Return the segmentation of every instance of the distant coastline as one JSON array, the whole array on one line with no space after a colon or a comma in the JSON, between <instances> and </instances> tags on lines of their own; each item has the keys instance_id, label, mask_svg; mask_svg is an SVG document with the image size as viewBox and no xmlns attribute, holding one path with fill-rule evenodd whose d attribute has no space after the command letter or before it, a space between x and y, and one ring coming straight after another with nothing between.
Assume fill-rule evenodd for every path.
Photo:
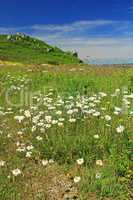
<instances>
[{"instance_id":1,"label":"distant coastline","mask_svg":"<svg viewBox=\"0 0 133 200\"><path fill-rule=\"evenodd\" d=\"M124 65L128 66L132 65L133 67L133 58L124 59L122 58L90 58L92 57L85 59L84 62L88 64L101 65Z\"/></svg>"}]
</instances>

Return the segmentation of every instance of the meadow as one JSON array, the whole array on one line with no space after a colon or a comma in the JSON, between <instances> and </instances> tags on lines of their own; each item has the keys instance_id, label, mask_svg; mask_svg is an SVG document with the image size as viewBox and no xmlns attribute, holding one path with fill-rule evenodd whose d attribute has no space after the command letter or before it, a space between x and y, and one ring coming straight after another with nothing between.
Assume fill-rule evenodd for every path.
<instances>
[{"instance_id":1,"label":"meadow","mask_svg":"<svg viewBox=\"0 0 133 200\"><path fill-rule=\"evenodd\" d=\"M0 169L0 200L71 200L75 199L80 200L129 200L133 198L133 99L133 68L111 67L96 67L88 65L79 64L75 65L62 65L54 66L46 64L40 65L21 65L9 63L7 64L2 64L0 70Z\"/></svg>"}]
</instances>

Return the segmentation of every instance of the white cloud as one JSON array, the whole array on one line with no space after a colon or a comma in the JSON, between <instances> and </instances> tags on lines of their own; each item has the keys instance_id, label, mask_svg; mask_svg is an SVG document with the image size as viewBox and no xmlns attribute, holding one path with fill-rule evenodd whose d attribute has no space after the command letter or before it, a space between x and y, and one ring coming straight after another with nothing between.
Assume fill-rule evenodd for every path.
<instances>
[{"instance_id":1,"label":"white cloud","mask_svg":"<svg viewBox=\"0 0 133 200\"><path fill-rule=\"evenodd\" d=\"M32 26L32 29L38 31L56 31L69 32L73 31L82 30L90 29L100 26L104 26L112 24L117 23L117 21L105 20L96 20L92 21L86 20L87 21L83 20L85 21L80 21L69 24L55 25L47 24L49 25L36 25Z\"/></svg>"}]
</instances>

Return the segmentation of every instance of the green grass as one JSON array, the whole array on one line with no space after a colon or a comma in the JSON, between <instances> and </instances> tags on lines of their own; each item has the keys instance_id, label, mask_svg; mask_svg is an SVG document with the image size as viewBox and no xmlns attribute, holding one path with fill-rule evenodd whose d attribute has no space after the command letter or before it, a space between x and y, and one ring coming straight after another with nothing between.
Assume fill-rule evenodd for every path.
<instances>
[{"instance_id":1,"label":"green grass","mask_svg":"<svg viewBox=\"0 0 133 200\"><path fill-rule=\"evenodd\" d=\"M125 93L131 94L133 87L133 69L129 68L125 69L121 68L97 68L81 65L68 66L44 66L39 68L34 66L26 67L28 66L6 66L0 69L0 85L1 99L0 97L1 112L6 114L0 116L1 123L0 146L0 160L6 161L5 167L0 167L0 200L23 200L35 199L33 200L44 199L47 195L47 179L50 181L48 170L48 166L53 166L54 170L53 177L57 170L65 175L70 174L70 180L74 186L78 188L79 194L81 200L95 199L114 200L128 200L132 199L133 171L133 160L132 156L133 146L133 132L132 123L133 115L131 114L133 103L132 99L127 99L130 103L126 111L115 115L114 112L115 105L125 111L125 105L123 101ZM32 127L35 125L30 118L26 118L20 124L15 120L13 116L24 115L24 110L30 110L32 118L43 112L40 118L42 125L37 125L37 129L32 132ZM46 124L45 116L49 115L55 120L59 120L59 118L64 118L63 126L53 125L49 128L44 127L45 131L41 129ZM32 156L28 159L25 152L19 152L15 150L20 146L15 145L18 142L26 146L33 145ZM104 92L108 95L98 101L93 100L94 107L87 101L83 101L83 98L94 97L99 100L99 92ZM79 110L71 116L77 120L73 123L69 123L69 115L67 111L75 108ZM100 112L100 116L96 117L91 114L85 115L82 111L93 109ZM48 165L45 167L40 163L43 159L47 160L54 159L54 164ZM12 170L17 168L21 169L22 175L15 177L12 174ZM126 128L123 132L117 133L116 129L120 124ZM83 166L78 166L76 160L83 157L84 161ZM75 176L80 176L81 180L78 184L74 184L73 180ZM38 187L41 187L42 197L38 197L36 191ZM103 163L102 167L96 164L96 160L101 160ZM115 90L120 88L120 93L113 97ZM34 104L31 105L30 95L34 96ZM111 121L104 120L106 115L111 116ZM40 136L43 140L37 141L36 136ZM61 115L57 115L56 111L62 111ZM93 135L98 135L100 139L95 139ZM76 102L81 103L82 107L78 107ZM22 135L18 135L18 131L22 131ZM58 105L63 100L64 104ZM100 178L95 177L100 173ZM9 108L13 108L11 114ZM23 100L21 105L18 104ZM57 165L57 169L54 168Z\"/></svg>"},{"instance_id":2,"label":"green grass","mask_svg":"<svg viewBox=\"0 0 133 200\"><path fill-rule=\"evenodd\" d=\"M5 60L24 63L29 64L40 64L47 63L56 65L59 64L70 64L75 63L73 64L80 63L80 59L79 59L71 54L66 52L64 52L60 49L56 47L53 47L42 41L28 36L26 36L23 38L22 36L12 35L12 40L7 38L9 36L5 35L0 35L0 60ZM16 36L19 39L17 40L16 41Z\"/></svg>"}]
</instances>

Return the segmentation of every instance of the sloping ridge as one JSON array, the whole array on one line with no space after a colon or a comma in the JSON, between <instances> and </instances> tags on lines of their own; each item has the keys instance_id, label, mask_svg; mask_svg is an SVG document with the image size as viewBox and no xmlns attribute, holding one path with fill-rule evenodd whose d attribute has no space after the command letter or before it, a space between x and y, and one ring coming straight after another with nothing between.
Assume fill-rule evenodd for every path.
<instances>
[{"instance_id":1,"label":"sloping ridge","mask_svg":"<svg viewBox=\"0 0 133 200\"><path fill-rule=\"evenodd\" d=\"M43 41L40 40L21 33L16 33L18 34L8 35L0 35L0 60L12 61L17 62L28 63L43 64L41 63L58 64L77 64L83 62L78 58L78 54L75 52L65 52L58 48L59 47L54 47L49 45Z\"/></svg>"}]
</instances>

